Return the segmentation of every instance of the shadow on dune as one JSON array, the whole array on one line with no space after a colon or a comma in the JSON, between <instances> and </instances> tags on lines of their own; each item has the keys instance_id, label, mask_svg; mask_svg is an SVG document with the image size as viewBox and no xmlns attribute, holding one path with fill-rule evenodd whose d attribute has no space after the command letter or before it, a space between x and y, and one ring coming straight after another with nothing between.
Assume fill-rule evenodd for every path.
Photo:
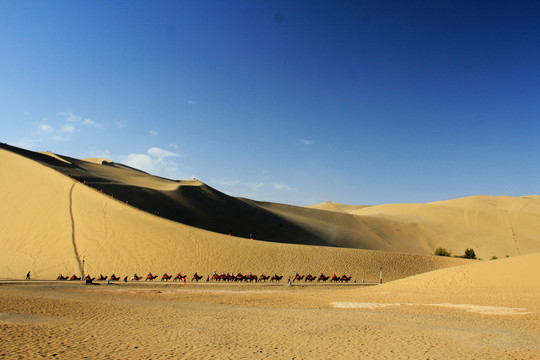
<instances>
[{"instance_id":1,"label":"shadow on dune","mask_svg":"<svg viewBox=\"0 0 540 360\"><path fill-rule=\"evenodd\" d=\"M329 240L314 231L307 229L268 209L268 203L261 203L247 199L231 197L207 185L197 181L175 181L154 176L128 166L105 161L99 164L55 154L58 158L49 155L31 151L0 143L0 148L13 152L52 168L93 188L150 214L195 227L219 233L248 238L252 235L254 239L274 242L329 246L344 246L335 237ZM304 211L319 211L300 208Z\"/></svg>"}]
</instances>

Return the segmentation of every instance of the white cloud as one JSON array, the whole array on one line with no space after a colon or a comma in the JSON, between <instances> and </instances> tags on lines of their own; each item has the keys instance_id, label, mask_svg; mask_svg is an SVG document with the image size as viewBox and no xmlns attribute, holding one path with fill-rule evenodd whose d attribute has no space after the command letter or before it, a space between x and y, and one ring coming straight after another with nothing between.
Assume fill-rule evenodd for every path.
<instances>
[{"instance_id":1,"label":"white cloud","mask_svg":"<svg viewBox=\"0 0 540 360\"><path fill-rule=\"evenodd\" d=\"M45 133L50 133L54 132L54 128L51 126L47 124L39 124L38 127L39 131Z\"/></svg>"},{"instance_id":2,"label":"white cloud","mask_svg":"<svg viewBox=\"0 0 540 360\"><path fill-rule=\"evenodd\" d=\"M288 185L284 184L277 183L273 183L272 186L274 189L282 191L288 191L288 192L292 191L296 191L296 189Z\"/></svg>"},{"instance_id":3,"label":"white cloud","mask_svg":"<svg viewBox=\"0 0 540 360\"><path fill-rule=\"evenodd\" d=\"M226 193L232 196L237 196L251 198L258 198L266 196L276 191L285 192L294 192L298 190L291 186L285 184L279 183L257 182L245 182L238 180L219 180L211 182L222 191L226 188Z\"/></svg>"},{"instance_id":4,"label":"white cloud","mask_svg":"<svg viewBox=\"0 0 540 360\"><path fill-rule=\"evenodd\" d=\"M142 170L149 172L153 170L155 163L149 155L145 154L139 154L133 153L126 156L122 162L129 166L133 167L137 169Z\"/></svg>"},{"instance_id":5,"label":"white cloud","mask_svg":"<svg viewBox=\"0 0 540 360\"><path fill-rule=\"evenodd\" d=\"M310 145L314 144L314 141L313 140L305 139L299 138L301 139L297 139L297 142L301 145Z\"/></svg>"},{"instance_id":6,"label":"white cloud","mask_svg":"<svg viewBox=\"0 0 540 360\"><path fill-rule=\"evenodd\" d=\"M63 133L67 133L71 134L75 132L76 132L76 128L72 125L68 124L64 124L59 130L59 132Z\"/></svg>"},{"instance_id":7,"label":"white cloud","mask_svg":"<svg viewBox=\"0 0 540 360\"><path fill-rule=\"evenodd\" d=\"M136 168L155 175L178 179L184 178L181 173L180 167L178 165L174 160L176 158L181 157L181 155L173 152L156 147L151 147L144 153L131 153L126 156L120 157L123 164Z\"/></svg>"},{"instance_id":8,"label":"white cloud","mask_svg":"<svg viewBox=\"0 0 540 360\"><path fill-rule=\"evenodd\" d=\"M261 182L257 183L252 183L247 185L251 187L254 189L256 189L261 188L265 186L265 183Z\"/></svg>"},{"instance_id":9,"label":"white cloud","mask_svg":"<svg viewBox=\"0 0 540 360\"><path fill-rule=\"evenodd\" d=\"M64 119L68 122L72 123L81 124L85 126L90 126L98 128L102 127L103 126L99 123L93 120L79 116L70 111L65 111L67 112L58 112L57 115L64 117Z\"/></svg>"},{"instance_id":10,"label":"white cloud","mask_svg":"<svg viewBox=\"0 0 540 360\"><path fill-rule=\"evenodd\" d=\"M86 126L90 126L96 128L102 128L101 124L92 120L76 115L69 111L67 112L57 112L52 118L44 117L42 118L41 122L32 124L35 130L31 134L31 138L25 139L23 143L31 143L35 146L48 142L62 142L71 141L82 128Z\"/></svg>"},{"instance_id":11,"label":"white cloud","mask_svg":"<svg viewBox=\"0 0 540 360\"><path fill-rule=\"evenodd\" d=\"M238 180L220 180L215 182L217 185L224 186L228 187L233 186L240 184L240 181Z\"/></svg>"},{"instance_id":12,"label":"white cloud","mask_svg":"<svg viewBox=\"0 0 540 360\"><path fill-rule=\"evenodd\" d=\"M56 116L57 115L63 116L67 121L72 122L78 122L82 119L80 117L73 114L73 113L69 111L67 112L57 112Z\"/></svg>"},{"instance_id":13,"label":"white cloud","mask_svg":"<svg viewBox=\"0 0 540 360\"><path fill-rule=\"evenodd\" d=\"M149 132L151 136L157 136L158 134L158 132L153 130L150 130Z\"/></svg>"},{"instance_id":14,"label":"white cloud","mask_svg":"<svg viewBox=\"0 0 540 360\"><path fill-rule=\"evenodd\" d=\"M82 124L84 125L93 127L98 128L102 128L103 126L99 123L90 119L83 119Z\"/></svg>"},{"instance_id":15,"label":"white cloud","mask_svg":"<svg viewBox=\"0 0 540 360\"><path fill-rule=\"evenodd\" d=\"M180 156L179 154L166 150L155 147L152 147L147 150L148 154L154 157L159 161L163 161L164 158L171 157L176 157Z\"/></svg>"},{"instance_id":16,"label":"white cloud","mask_svg":"<svg viewBox=\"0 0 540 360\"><path fill-rule=\"evenodd\" d=\"M85 157L90 158L102 158L112 160L112 156L110 151L109 149L91 148Z\"/></svg>"}]
</instances>

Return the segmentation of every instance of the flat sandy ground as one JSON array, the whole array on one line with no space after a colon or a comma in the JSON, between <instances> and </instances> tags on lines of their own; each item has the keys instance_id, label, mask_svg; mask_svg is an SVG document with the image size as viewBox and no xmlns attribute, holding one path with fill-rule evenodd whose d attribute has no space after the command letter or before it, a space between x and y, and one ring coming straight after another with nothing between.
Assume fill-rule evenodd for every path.
<instances>
[{"instance_id":1,"label":"flat sandy ground","mask_svg":"<svg viewBox=\"0 0 540 360\"><path fill-rule=\"evenodd\" d=\"M526 308L512 306L511 296L474 297L476 303L472 306L465 295L453 295L450 302L444 296L395 291L385 285L329 285L247 284L243 285L227 284L130 283L89 285L70 282L35 282L0 282L0 358L117 359L333 359L450 359L540 359L540 336L539 305L537 299L520 299L519 304L529 304Z\"/></svg>"}]
</instances>

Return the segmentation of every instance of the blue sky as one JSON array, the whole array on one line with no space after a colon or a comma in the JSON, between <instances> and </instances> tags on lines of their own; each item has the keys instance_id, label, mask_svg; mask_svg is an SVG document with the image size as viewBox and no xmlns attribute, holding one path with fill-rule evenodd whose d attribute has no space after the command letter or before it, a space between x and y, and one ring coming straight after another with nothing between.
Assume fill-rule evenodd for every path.
<instances>
[{"instance_id":1,"label":"blue sky","mask_svg":"<svg viewBox=\"0 0 540 360\"><path fill-rule=\"evenodd\" d=\"M230 195L297 205L334 201L349 204L372 204L434 201L481 194L520 196L540 193L540 1L409 1L159 1L56 1L52 2L0 1L0 140L35 151L47 150L79 158L104 157L173 179L196 178Z\"/></svg>"}]
</instances>

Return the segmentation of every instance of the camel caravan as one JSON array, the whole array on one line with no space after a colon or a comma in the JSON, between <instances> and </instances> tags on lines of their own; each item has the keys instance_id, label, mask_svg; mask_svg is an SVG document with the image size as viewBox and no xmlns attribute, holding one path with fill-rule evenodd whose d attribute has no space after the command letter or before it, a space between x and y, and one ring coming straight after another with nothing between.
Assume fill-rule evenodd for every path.
<instances>
[{"instance_id":1,"label":"camel caravan","mask_svg":"<svg viewBox=\"0 0 540 360\"><path fill-rule=\"evenodd\" d=\"M211 276L207 276L206 282L251 282L279 282L283 279L283 275L255 275L250 272L246 275L239 273L220 273L214 272ZM297 272L295 275L288 278L288 282L291 283L303 281L312 283L314 281L326 283L328 281L338 283L348 283L353 277L345 275L339 276L335 274L331 277L323 274L317 277L310 274L306 275L299 275ZM96 281L119 281L128 282L128 275L122 278L113 274L109 277L101 274L96 278L86 274L84 278L73 275L71 277L60 274L56 280L83 280L89 283ZM179 273L175 276L164 273L161 277L160 281L181 281L186 284L188 276ZM143 279L146 281L154 281L159 275L154 275L150 272L147 276L140 276L135 273L130 279L130 281L139 281ZM200 282L204 277L196 272L191 278L191 282Z\"/></svg>"}]
</instances>

